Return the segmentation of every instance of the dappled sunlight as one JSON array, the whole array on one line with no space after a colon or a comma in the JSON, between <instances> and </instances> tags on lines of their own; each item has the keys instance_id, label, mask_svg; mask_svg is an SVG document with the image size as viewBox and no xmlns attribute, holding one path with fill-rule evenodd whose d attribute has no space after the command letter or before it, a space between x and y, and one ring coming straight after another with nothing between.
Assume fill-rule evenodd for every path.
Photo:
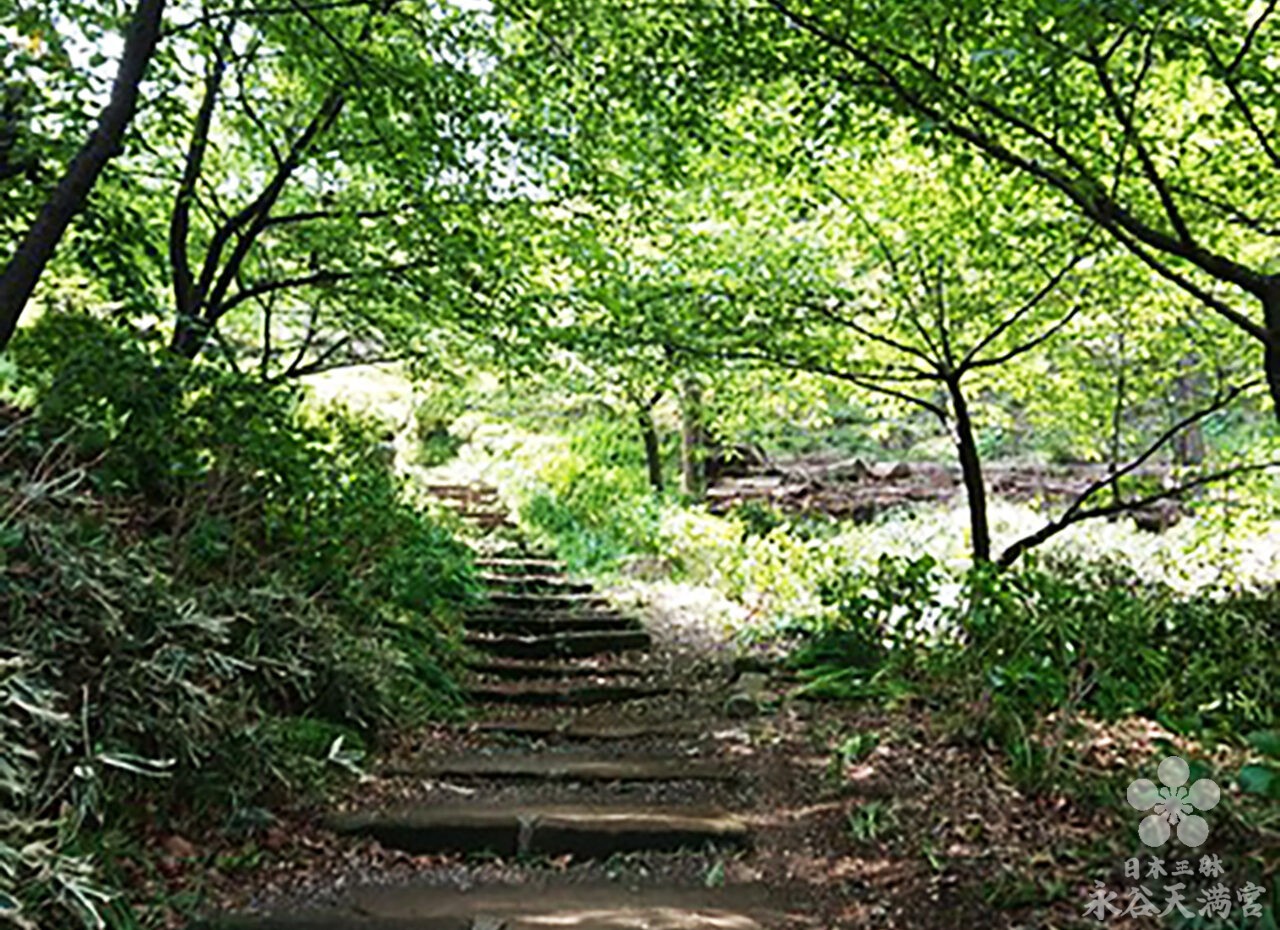
<instances>
[{"instance_id":1,"label":"dappled sunlight","mask_svg":"<svg viewBox=\"0 0 1280 930\"><path fill-rule=\"evenodd\" d=\"M1280 110L1280 1L602 0L4 0L0 31L0 922L20 930L342 930L1017 930L1093 924L1275 927L1280 813Z\"/></svg>"}]
</instances>

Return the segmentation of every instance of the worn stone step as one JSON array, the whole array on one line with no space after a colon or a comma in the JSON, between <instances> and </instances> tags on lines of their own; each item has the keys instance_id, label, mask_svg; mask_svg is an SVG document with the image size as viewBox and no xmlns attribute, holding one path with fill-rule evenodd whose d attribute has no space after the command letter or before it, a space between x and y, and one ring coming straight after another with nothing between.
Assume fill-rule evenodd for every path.
<instances>
[{"instance_id":1,"label":"worn stone step","mask_svg":"<svg viewBox=\"0 0 1280 930\"><path fill-rule=\"evenodd\" d=\"M562 574L550 573L525 573L494 571L483 571L478 574L479 580L487 585L500 589L517 592L539 592L561 594L590 594L594 586L589 582L573 580Z\"/></svg>"},{"instance_id":2,"label":"worn stone step","mask_svg":"<svg viewBox=\"0 0 1280 930\"><path fill-rule=\"evenodd\" d=\"M464 521L474 526L484 529L518 529L518 525L505 515L498 514L492 515L476 515L463 513L459 515Z\"/></svg>"},{"instance_id":3,"label":"worn stone step","mask_svg":"<svg viewBox=\"0 0 1280 930\"><path fill-rule=\"evenodd\" d=\"M601 594L583 593L544 593L491 590L487 593L486 600L492 607L506 610L539 611L547 611L593 609L609 608L611 602Z\"/></svg>"},{"instance_id":4,"label":"worn stone step","mask_svg":"<svg viewBox=\"0 0 1280 930\"><path fill-rule=\"evenodd\" d=\"M502 661L477 660L466 663L467 669L473 673L494 678L513 680L559 679L580 678L617 678L640 677L649 672L644 668L632 665L600 665L584 663L536 662L514 660Z\"/></svg>"},{"instance_id":5,"label":"worn stone step","mask_svg":"<svg viewBox=\"0 0 1280 930\"><path fill-rule=\"evenodd\" d=\"M616 613L594 612L580 615L572 614L528 614L497 612L493 613L469 613L464 622L466 628L477 632L527 634L547 634L565 632L577 632L643 629L635 618Z\"/></svg>"},{"instance_id":6,"label":"worn stone step","mask_svg":"<svg viewBox=\"0 0 1280 930\"><path fill-rule=\"evenodd\" d=\"M444 499L497 499L499 495L497 489L483 485L432 484L426 486L425 490L430 495Z\"/></svg>"},{"instance_id":7,"label":"worn stone step","mask_svg":"<svg viewBox=\"0 0 1280 930\"><path fill-rule=\"evenodd\" d=\"M327 826L341 834L369 836L386 846L415 854L486 851L506 856L519 854L572 855L582 858L604 858L621 853L644 851L669 851L712 844L731 846L747 845L751 834L743 819L717 809L659 806L605 805L467 805L419 806L335 815L327 819Z\"/></svg>"},{"instance_id":8,"label":"worn stone step","mask_svg":"<svg viewBox=\"0 0 1280 930\"><path fill-rule=\"evenodd\" d=\"M386 930L625 930L760 930L764 925L780 926L784 919L761 886L739 886L717 889L698 889L657 886L630 888L615 883L598 885L549 885L545 881L497 886L483 886L462 890L418 884L360 887L347 891L333 908L261 914L227 915L205 920L194 926L204 930Z\"/></svg>"},{"instance_id":9,"label":"worn stone step","mask_svg":"<svg viewBox=\"0 0 1280 930\"><path fill-rule=\"evenodd\" d=\"M493 703L523 706L590 706L625 702L661 696L671 693L671 688L665 686L608 684L567 686L557 682L500 682L489 684L476 683L468 687L467 693L470 700L479 703Z\"/></svg>"},{"instance_id":10,"label":"worn stone step","mask_svg":"<svg viewBox=\"0 0 1280 930\"><path fill-rule=\"evenodd\" d=\"M534 572L549 573L553 574L562 573L566 568L565 564L560 560L548 557L531 555L525 556L499 556L495 555L477 558L474 563L478 568L498 571L519 573Z\"/></svg>"},{"instance_id":11,"label":"worn stone step","mask_svg":"<svg viewBox=\"0 0 1280 930\"><path fill-rule=\"evenodd\" d=\"M486 497L439 496L435 498L439 504L454 510L455 512L469 510L480 512L496 512L507 513L507 509L499 499Z\"/></svg>"},{"instance_id":12,"label":"worn stone step","mask_svg":"<svg viewBox=\"0 0 1280 930\"><path fill-rule=\"evenodd\" d=\"M623 617L639 623L639 618L634 615L625 613L620 609L606 605L558 608L525 608L502 605L496 605L491 602L483 602L466 610L467 617L478 617L494 619L516 619L528 617L562 619L586 619L596 617Z\"/></svg>"},{"instance_id":13,"label":"worn stone step","mask_svg":"<svg viewBox=\"0 0 1280 930\"><path fill-rule=\"evenodd\" d=\"M556 633L542 636L528 636L510 635L488 636L469 633L464 640L466 646L491 655L517 659L536 659L569 658L634 651L643 651L651 648L652 641L648 632L643 630Z\"/></svg>"},{"instance_id":14,"label":"worn stone step","mask_svg":"<svg viewBox=\"0 0 1280 930\"><path fill-rule=\"evenodd\" d=\"M644 782L665 781L728 781L738 778L738 772L723 762L705 759L672 757L643 757L611 758L595 756L538 753L489 756L473 755L435 760L424 759L421 763L388 768L384 774L447 778L467 778L493 780Z\"/></svg>"},{"instance_id":15,"label":"worn stone step","mask_svg":"<svg viewBox=\"0 0 1280 930\"><path fill-rule=\"evenodd\" d=\"M695 720L627 721L517 719L480 721L466 724L464 728L472 732L501 734L547 740L561 739L574 742L625 741L658 737L697 737L712 731L716 725L712 722Z\"/></svg>"}]
</instances>

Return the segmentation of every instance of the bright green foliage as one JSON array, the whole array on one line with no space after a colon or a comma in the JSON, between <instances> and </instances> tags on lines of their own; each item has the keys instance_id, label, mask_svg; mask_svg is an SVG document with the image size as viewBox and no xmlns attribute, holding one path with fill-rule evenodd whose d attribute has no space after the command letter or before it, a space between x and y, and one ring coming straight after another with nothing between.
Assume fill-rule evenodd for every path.
<instances>
[{"instance_id":1,"label":"bright green foliage","mask_svg":"<svg viewBox=\"0 0 1280 930\"><path fill-rule=\"evenodd\" d=\"M653 554L657 548L659 507L645 480L641 446L627 423L590 418L582 420L563 447L538 449L536 459L522 462L532 472L521 492L520 518L534 533L544 535L564 557L577 566L609 567L624 555Z\"/></svg>"},{"instance_id":2,"label":"bright green foliage","mask_svg":"<svg viewBox=\"0 0 1280 930\"><path fill-rule=\"evenodd\" d=\"M336 411L306 414L294 392L155 357L132 333L84 317L52 315L24 333L13 349L20 382L37 403L28 421L6 414L3 454L8 505L0 517L0 606L7 620L0 687L29 699L11 701L0 722L14 751L0 767L14 815L0 826L0 855L22 860L12 873L0 868L0 893L19 896L33 917L68 907L89 916L88 873L67 858L87 840L82 831L125 828L144 797L167 817L223 817L346 768L385 727L452 711L460 696L450 676L456 645L455 611L471 592L469 556L445 531L403 502L400 488L377 447L377 426ZM58 823L41 823L62 805Z\"/></svg>"},{"instance_id":3,"label":"bright green foliage","mask_svg":"<svg viewBox=\"0 0 1280 930\"><path fill-rule=\"evenodd\" d=\"M415 410L422 467L446 463L462 443L453 426L488 401L495 380L520 401L504 412L506 492L533 540L597 570L640 555L735 602L770 632L798 617L794 658L814 696L926 701L968 733L1000 739L1026 774L1049 769L1038 737L1050 715L1153 716L1186 733L1263 733L1240 785L1260 798L1274 794L1275 592L1239 593L1263 572L1275 482L1254 472L1152 545L1124 520L1068 528L1049 513L992 500L990 535L1004 547L1022 537L1051 554L1109 547L1196 593L1061 559L1002 574L964 571L964 528L942 507L868 525L791 519L753 504L718 518L657 487L673 463L683 392L696 379L712 439L875 459L959 459L975 492L988 458L1117 463L1141 453L1187 415L1258 376L1258 346L1280 399L1276 3L873 0L695 0L674 4L531 0L512 5L440 0L171 4L137 117L40 283L35 321L0 362L12 407L0 407L1 719L0 820L0 915L21 900L35 920L95 912L102 864L127 803L149 797L164 818L207 814L251 824L278 791L353 766L385 728L453 709L454 609L471 595L466 553L409 500L385 458L386 425L336 410L316 411L289 382L342 364L391 357L428 387ZM45 0L0 9L0 260L6 257L88 131L128 4ZM1196 424L1205 449L1156 442L1152 462L1174 462L1173 479L1275 457L1258 390ZM1093 500L1160 492L1162 479L1145 473L1094 488ZM852 829L867 840L891 825L891 812L868 806ZM1214 585L1203 578L1210 549L1223 565Z\"/></svg>"},{"instance_id":4,"label":"bright green foliage","mask_svg":"<svg viewBox=\"0 0 1280 930\"><path fill-rule=\"evenodd\" d=\"M1269 760L1265 763L1248 765L1242 769L1239 778L1242 790L1268 798L1280 799L1280 770L1276 766L1275 760L1280 758L1280 739L1277 735L1277 731L1260 731L1250 735L1249 742Z\"/></svg>"},{"instance_id":5,"label":"bright green foliage","mask_svg":"<svg viewBox=\"0 0 1280 930\"><path fill-rule=\"evenodd\" d=\"M822 591L823 601L835 609L834 618L806 629L792 658L809 680L806 690L818 696L864 698L914 694L946 707L976 714L976 725L1007 742L1026 738L1049 712L1086 713L1107 721L1138 714L1154 717L1179 732L1235 732L1275 723L1279 660L1275 638L1267 634L1277 604L1274 591L1223 599L1209 595L1181 596L1115 568L1059 563L1009 573L978 571L956 580L928 560L883 560L878 572L837 576Z\"/></svg>"}]
</instances>

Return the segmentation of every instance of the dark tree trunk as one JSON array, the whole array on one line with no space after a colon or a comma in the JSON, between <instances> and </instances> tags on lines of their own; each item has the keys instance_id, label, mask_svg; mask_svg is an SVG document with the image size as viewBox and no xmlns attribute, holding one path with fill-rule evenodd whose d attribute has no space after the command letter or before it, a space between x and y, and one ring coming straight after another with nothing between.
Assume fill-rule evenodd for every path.
<instances>
[{"instance_id":1,"label":"dark tree trunk","mask_svg":"<svg viewBox=\"0 0 1280 930\"><path fill-rule=\"evenodd\" d=\"M1280 419L1280 279L1275 279L1271 288L1263 299L1265 325L1270 338L1264 349L1264 369L1276 416Z\"/></svg>"},{"instance_id":2,"label":"dark tree trunk","mask_svg":"<svg viewBox=\"0 0 1280 930\"><path fill-rule=\"evenodd\" d=\"M1202 379L1197 372L1197 360L1195 356L1184 356L1178 363L1179 373L1174 379L1173 390L1176 406L1173 419L1177 419L1184 415L1186 410L1194 407L1196 399L1203 391ZM1174 461L1182 467L1202 464L1206 456L1206 443L1201 422L1197 421L1173 438Z\"/></svg>"},{"instance_id":3,"label":"dark tree trunk","mask_svg":"<svg viewBox=\"0 0 1280 930\"><path fill-rule=\"evenodd\" d=\"M203 319L184 316L179 318L175 324L174 332L170 345L170 350L189 360L194 360L199 356L211 332L211 327Z\"/></svg>"},{"instance_id":4,"label":"dark tree trunk","mask_svg":"<svg viewBox=\"0 0 1280 930\"><path fill-rule=\"evenodd\" d=\"M698 501L704 496L706 489L706 457L701 388L696 378L690 375L683 383L681 401L682 428L681 457L682 486L683 492Z\"/></svg>"},{"instance_id":5,"label":"dark tree trunk","mask_svg":"<svg viewBox=\"0 0 1280 930\"><path fill-rule=\"evenodd\" d=\"M1116 392L1112 415L1109 471L1112 477L1111 488L1114 503L1119 504L1122 500L1120 484L1116 474L1119 468L1123 442L1123 427L1126 398L1127 379L1126 332L1122 327L1118 334L1116 364Z\"/></svg>"},{"instance_id":6,"label":"dark tree trunk","mask_svg":"<svg viewBox=\"0 0 1280 930\"><path fill-rule=\"evenodd\" d=\"M991 556L991 543L985 495L984 478L973 429L973 424L959 377L947 378L947 385L955 420L955 438L963 482L966 489L971 530L971 545L975 564L990 562Z\"/></svg>"},{"instance_id":7,"label":"dark tree trunk","mask_svg":"<svg viewBox=\"0 0 1280 930\"><path fill-rule=\"evenodd\" d=\"M649 484L655 492L660 493L664 490L664 481L660 441L654 422L652 412L652 405L639 407L637 414L638 422L644 445Z\"/></svg>"},{"instance_id":8,"label":"dark tree trunk","mask_svg":"<svg viewBox=\"0 0 1280 930\"><path fill-rule=\"evenodd\" d=\"M0 276L0 350L7 345L38 282L71 222L83 207L104 167L118 151L125 132L135 113L140 86L160 36L165 0L139 0L131 20L122 58L113 85L110 99L100 116L96 128L72 161Z\"/></svg>"}]
</instances>

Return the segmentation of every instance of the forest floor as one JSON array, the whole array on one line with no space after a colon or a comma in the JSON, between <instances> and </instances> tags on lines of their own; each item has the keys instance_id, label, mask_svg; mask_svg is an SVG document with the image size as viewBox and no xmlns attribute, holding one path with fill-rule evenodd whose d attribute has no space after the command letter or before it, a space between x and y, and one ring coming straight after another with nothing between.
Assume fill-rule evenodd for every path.
<instances>
[{"instance_id":1,"label":"forest floor","mask_svg":"<svg viewBox=\"0 0 1280 930\"><path fill-rule=\"evenodd\" d=\"M829 454L812 454L776 460L742 458L728 463L707 494L711 511L721 513L746 503L764 504L792 513L812 513L867 522L891 510L924 503L950 503L965 496L958 468L934 462L908 461L872 463L858 457L847 458ZM1063 505L1104 486L1110 473L1106 464L1080 463L1051 465L1013 461L993 461L983 465L988 495L1012 502ZM1162 531L1177 523L1184 513L1176 502L1165 500L1134 511L1133 518L1143 529ZM1134 470L1130 475L1159 487L1167 481L1171 472L1167 465L1152 462Z\"/></svg>"},{"instance_id":2,"label":"forest floor","mask_svg":"<svg viewBox=\"0 0 1280 930\"><path fill-rule=\"evenodd\" d=\"M874 709L791 699L786 673L736 657L723 629L701 621L697 610L620 603L566 577L552 561L493 564L493 611L472 619L476 706L468 722L406 733L326 808L293 808L249 843L211 855L206 837L176 844L170 887L201 890L208 914L233 915L255 927L423 927L464 930L571 927L581 930L759 930L763 928L853 928L1056 927L1089 924L1080 912L1102 862L1119 871L1132 829L1105 802L1089 807L1064 795L1022 792L1008 777L1000 753L946 736L949 730L922 708ZM639 615L648 646L579 656L516 656L563 634L506 629L512 623L596 624L606 636L626 631ZM1103 767L1149 756L1159 731L1097 732L1095 758Z\"/></svg>"}]
</instances>

